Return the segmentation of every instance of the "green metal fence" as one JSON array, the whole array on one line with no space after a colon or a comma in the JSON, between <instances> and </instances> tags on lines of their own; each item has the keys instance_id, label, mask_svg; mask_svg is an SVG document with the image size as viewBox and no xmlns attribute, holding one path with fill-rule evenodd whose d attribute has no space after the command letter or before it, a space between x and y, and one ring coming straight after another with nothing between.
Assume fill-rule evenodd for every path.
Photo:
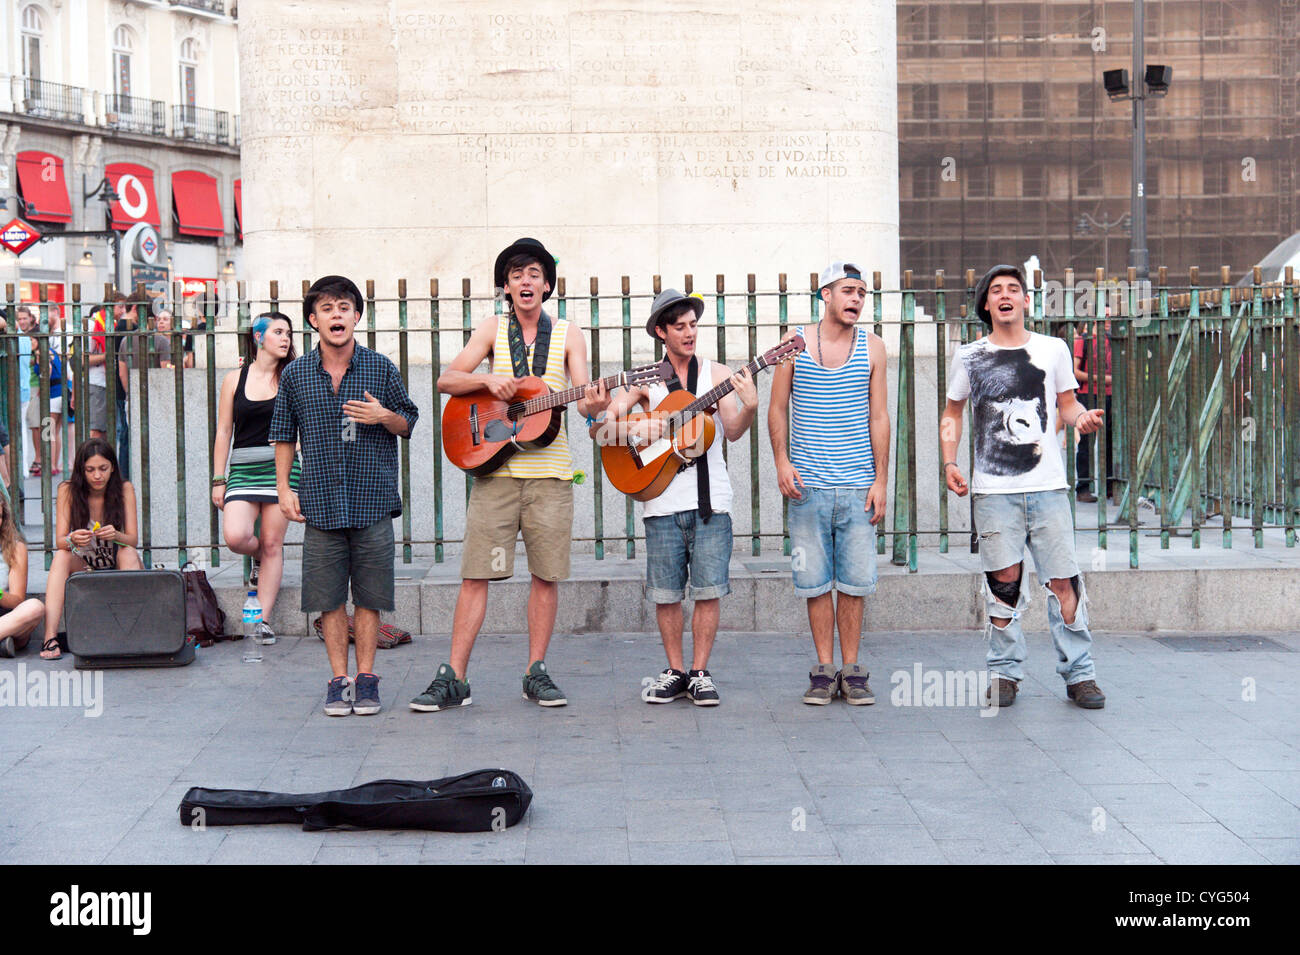
<instances>
[{"instance_id":1,"label":"green metal fence","mask_svg":"<svg viewBox=\"0 0 1300 955\"><path fill-rule=\"evenodd\" d=\"M1076 504L1077 520L1094 507L1098 549L1106 550L1112 533L1127 531L1130 566L1137 567L1140 510L1157 510L1162 548L1181 533L1197 548L1211 528L1231 548L1235 526L1249 526L1255 548L1272 528L1292 548L1300 499L1297 439L1297 284L1289 271L1284 284L1232 287L1224 268L1216 286L1202 286L1196 270L1174 287L1163 268L1148 289L1132 277L1109 284L1099 272L1083 283L1069 271L1055 283L1034 274L1032 329L1082 343L1091 368L1099 368L1109 341L1113 379L1111 434L1095 434L1094 475L1106 465L1106 441L1112 442L1114 503L1101 492L1095 505ZM181 356L184 335L192 333L199 367L152 373L150 387L141 387L141 370L155 359L154 335L146 329L107 331L109 438L116 427L116 359L124 352L135 358L129 386L137 406L140 473L132 473L140 504L141 554L147 566L204 552L215 567L221 560L218 513L205 499L213 461L219 367L234 368L251 316L264 309L286 309L296 316L307 281L296 296L282 296L279 283L270 283L265 297L253 299L239 282L236 301L218 307L215 289L203 297L205 329L171 331L172 356ZM978 541L958 502L944 488L939 467L938 425L953 348L983 333L974 316L974 271L954 288L940 271L922 287L908 271L897 289L883 289L879 272L873 275L868 325L889 343L893 420L892 513L877 546L912 572L928 548L947 553L954 533L969 527L972 552ZM417 529L412 506L405 507L401 524L402 560L410 564L418 551L441 563L461 538L448 535L449 518L461 519L471 482L443 460L436 381L440 368L468 338L475 321L501 307L490 295L476 295L468 278L451 297L431 278L425 295L410 295L406 280L396 282L396 296L378 296L374 280L365 282L366 311L358 339L392 356L411 391L427 391L415 440L399 444L403 499L433 510ZM750 274L742 291L730 291L718 275L711 296L717 360L734 365L757 356L791 326L818 320L815 272L802 285L782 274L766 289ZM649 350L639 326L653 296L669 283L655 275L640 290L625 276L617 293L603 294L595 277L576 295L561 277L551 309L585 328L592 367L633 364L635 352ZM787 507L762 471L772 463L761 412L747 439L749 520L737 522L737 537L748 540L750 555L789 555ZM49 340L70 362L75 393L86 394L88 368L75 357L90 353L89 304L74 284L61 322L44 286L37 286L37 325L29 335L45 357ZM604 517L619 495L607 495L597 448L575 439L575 466L584 471L593 502L589 533L575 535L604 560L611 545L632 558L640 538L631 500L625 498L612 533ZM10 472L25 475L19 396L21 365L14 286L5 287L9 321L0 341L0 416L10 430ZM53 552L55 480L47 463L37 490L46 566ZM31 394L41 422L42 461L50 460L48 357ZM60 455L65 478L76 444L87 436L85 414L79 414ZM1065 434L1070 487L1075 485L1074 434ZM15 482L16 508L28 516L25 481ZM301 352L313 347L310 328L297 328ZM934 395L918 403L918 382L934 382ZM163 512L175 520L175 535L153 520ZM151 298L137 288L133 298L148 315ZM148 405L167 395L171 414ZM694 276L686 275L681 287L694 292Z\"/></svg>"}]
</instances>

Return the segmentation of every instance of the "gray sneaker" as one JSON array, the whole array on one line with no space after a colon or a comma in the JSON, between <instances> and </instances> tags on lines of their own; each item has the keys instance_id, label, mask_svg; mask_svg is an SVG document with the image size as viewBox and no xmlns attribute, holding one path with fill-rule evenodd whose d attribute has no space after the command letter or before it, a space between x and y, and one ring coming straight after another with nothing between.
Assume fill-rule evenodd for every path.
<instances>
[{"instance_id":1,"label":"gray sneaker","mask_svg":"<svg viewBox=\"0 0 1300 955\"><path fill-rule=\"evenodd\" d=\"M810 685L803 697L803 703L817 705L825 705L830 703L834 698L837 688L837 677L830 664L818 664L810 672Z\"/></svg>"},{"instance_id":2,"label":"gray sneaker","mask_svg":"<svg viewBox=\"0 0 1300 955\"><path fill-rule=\"evenodd\" d=\"M836 674L836 684L840 695L851 705L866 705L873 704L875 700L868 683L869 672L856 663L846 667Z\"/></svg>"},{"instance_id":3,"label":"gray sneaker","mask_svg":"<svg viewBox=\"0 0 1300 955\"><path fill-rule=\"evenodd\" d=\"M276 633L263 621L257 624L255 636L258 642L262 645L274 645L276 642Z\"/></svg>"},{"instance_id":4,"label":"gray sneaker","mask_svg":"<svg viewBox=\"0 0 1300 955\"><path fill-rule=\"evenodd\" d=\"M549 674L543 661L536 661L523 678L523 698L545 707L563 706L567 704L567 699L563 693L554 683Z\"/></svg>"}]
</instances>

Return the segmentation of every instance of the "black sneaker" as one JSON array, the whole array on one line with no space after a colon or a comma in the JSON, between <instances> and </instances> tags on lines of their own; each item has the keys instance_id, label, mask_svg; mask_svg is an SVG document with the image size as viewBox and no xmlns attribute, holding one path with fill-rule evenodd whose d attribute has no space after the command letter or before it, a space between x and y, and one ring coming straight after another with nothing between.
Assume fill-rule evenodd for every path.
<instances>
[{"instance_id":1,"label":"black sneaker","mask_svg":"<svg viewBox=\"0 0 1300 955\"><path fill-rule=\"evenodd\" d=\"M13 636L7 636L0 640L0 658L11 658L15 656L15 642Z\"/></svg>"},{"instance_id":2,"label":"black sneaker","mask_svg":"<svg viewBox=\"0 0 1300 955\"><path fill-rule=\"evenodd\" d=\"M691 670L689 674L688 694L692 702L698 706L717 706L720 702L719 695L710 675L707 670Z\"/></svg>"},{"instance_id":3,"label":"black sneaker","mask_svg":"<svg viewBox=\"0 0 1300 955\"><path fill-rule=\"evenodd\" d=\"M551 678L543 661L536 661L522 679L522 695L525 700L535 702L544 707L555 707L567 705L567 698Z\"/></svg>"},{"instance_id":4,"label":"black sneaker","mask_svg":"<svg viewBox=\"0 0 1300 955\"><path fill-rule=\"evenodd\" d=\"M260 560L253 558L248 582L249 588L256 589L258 585L260 574Z\"/></svg>"},{"instance_id":5,"label":"black sneaker","mask_svg":"<svg viewBox=\"0 0 1300 955\"><path fill-rule=\"evenodd\" d=\"M681 671L670 668L666 668L653 682L643 688L642 693L642 699L646 702L651 704L672 702L686 695L688 691L688 676Z\"/></svg>"},{"instance_id":6,"label":"black sneaker","mask_svg":"<svg viewBox=\"0 0 1300 955\"><path fill-rule=\"evenodd\" d=\"M468 682L456 679L456 673L447 662L439 667L433 680L423 693L411 700L409 706L413 711L429 712L470 705L472 701Z\"/></svg>"}]
</instances>

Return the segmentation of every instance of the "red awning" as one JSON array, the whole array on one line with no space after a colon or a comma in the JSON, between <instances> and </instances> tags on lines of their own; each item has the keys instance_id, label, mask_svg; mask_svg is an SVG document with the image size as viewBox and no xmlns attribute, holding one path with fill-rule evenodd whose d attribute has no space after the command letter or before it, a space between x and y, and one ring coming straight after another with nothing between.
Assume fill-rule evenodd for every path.
<instances>
[{"instance_id":1,"label":"red awning","mask_svg":"<svg viewBox=\"0 0 1300 955\"><path fill-rule=\"evenodd\" d=\"M59 157L40 151L27 151L16 154L19 192L27 208L25 219L36 221L71 223L72 213L67 186L63 172L63 162Z\"/></svg>"},{"instance_id":2,"label":"red awning","mask_svg":"<svg viewBox=\"0 0 1300 955\"><path fill-rule=\"evenodd\" d=\"M224 233L224 224L220 208L216 178L196 170L186 170L172 174L172 194L178 234L212 237L221 237Z\"/></svg>"},{"instance_id":3,"label":"red awning","mask_svg":"<svg viewBox=\"0 0 1300 955\"><path fill-rule=\"evenodd\" d=\"M235 212L235 217L236 229L239 240L242 241L242 179L235 179L234 184Z\"/></svg>"},{"instance_id":4,"label":"red awning","mask_svg":"<svg viewBox=\"0 0 1300 955\"><path fill-rule=\"evenodd\" d=\"M138 221L145 221L156 228L162 228L158 206L155 196L153 171L145 166L126 162L105 164L105 173L111 185L119 196L119 200L112 203L110 208L111 228L125 231Z\"/></svg>"}]
</instances>

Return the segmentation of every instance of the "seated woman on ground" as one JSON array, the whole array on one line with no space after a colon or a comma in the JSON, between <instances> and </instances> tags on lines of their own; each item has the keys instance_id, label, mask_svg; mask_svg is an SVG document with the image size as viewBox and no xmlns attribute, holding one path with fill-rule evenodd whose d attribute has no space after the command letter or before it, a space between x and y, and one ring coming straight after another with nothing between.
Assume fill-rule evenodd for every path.
<instances>
[{"instance_id":1,"label":"seated woman on ground","mask_svg":"<svg viewBox=\"0 0 1300 955\"><path fill-rule=\"evenodd\" d=\"M66 581L70 575L83 570L143 569L136 550L137 528L135 495L131 483L122 480L114 450L103 438L89 438L78 447L70 480L59 484L57 501L57 549L47 578L45 638L40 652L43 659L58 659L61 655L56 635L64 605Z\"/></svg>"},{"instance_id":2,"label":"seated woman on ground","mask_svg":"<svg viewBox=\"0 0 1300 955\"><path fill-rule=\"evenodd\" d=\"M44 619L44 606L40 600L27 596L28 549L17 527L7 496L0 492L0 657L12 657L27 646L30 637Z\"/></svg>"},{"instance_id":3,"label":"seated woman on ground","mask_svg":"<svg viewBox=\"0 0 1300 955\"><path fill-rule=\"evenodd\" d=\"M283 573L283 543L289 523L278 505L276 466L273 447L269 442L270 424L283 369L295 358L291 320L281 312L270 312L257 316L247 332L247 359L239 370L227 373L221 387L214 452L213 505L223 511L225 541L234 553L253 557L253 572L248 585L255 590L264 616L258 628L261 643L275 643L275 635L268 622L277 599ZM297 491L301 468L295 458L290 475L290 487ZM254 526L260 518L260 536Z\"/></svg>"}]
</instances>

